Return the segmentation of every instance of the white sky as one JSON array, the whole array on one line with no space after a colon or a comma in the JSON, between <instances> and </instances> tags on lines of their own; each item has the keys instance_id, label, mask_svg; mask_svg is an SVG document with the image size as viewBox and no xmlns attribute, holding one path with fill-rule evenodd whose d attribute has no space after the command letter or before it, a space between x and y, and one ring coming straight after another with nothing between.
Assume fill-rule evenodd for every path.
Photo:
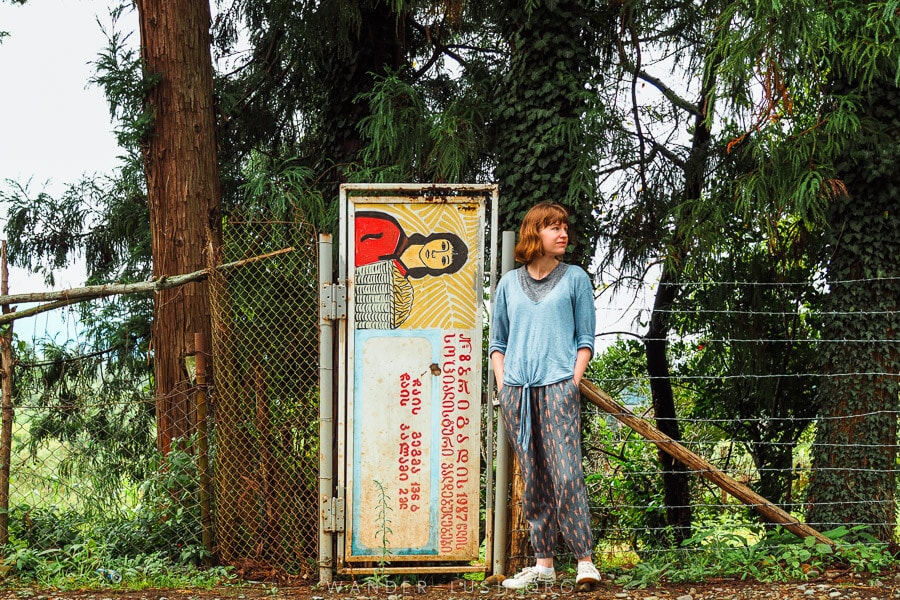
<instances>
[{"instance_id":1,"label":"white sky","mask_svg":"<svg viewBox=\"0 0 900 600\"><path fill-rule=\"evenodd\" d=\"M50 193L59 192L67 183L77 181L82 175L107 172L115 165L118 151L107 106L100 89L86 85L93 72L91 64L106 41L96 20L108 25L109 19L105 0L32 0L23 5L12 5L0 0L0 30L9 33L0 43L0 185L11 179L28 185L32 195L44 190ZM74 326L74 318L63 311L57 310L32 318L16 321L15 330L22 338L31 339L33 330L42 335L45 330L64 332ZM31 275L20 269L10 269L10 293L26 293L46 290L41 276ZM55 289L81 286L84 282L84 268L76 266L57 273ZM0 206L0 234L5 238L6 206Z\"/></svg>"}]
</instances>

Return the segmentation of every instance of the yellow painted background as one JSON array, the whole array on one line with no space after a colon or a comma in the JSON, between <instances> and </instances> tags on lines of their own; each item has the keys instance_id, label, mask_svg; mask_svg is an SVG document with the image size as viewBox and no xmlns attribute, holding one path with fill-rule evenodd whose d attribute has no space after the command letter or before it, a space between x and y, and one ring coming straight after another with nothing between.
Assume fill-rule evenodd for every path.
<instances>
[{"instance_id":1,"label":"yellow painted background","mask_svg":"<svg viewBox=\"0 0 900 600\"><path fill-rule=\"evenodd\" d=\"M435 232L447 232L456 234L467 244L469 252L466 264L456 273L409 280L413 287L413 307L409 317L398 329L449 328L474 328L476 315L481 298L476 296L476 289L480 289L482 283L475 281L479 260L479 239L482 234L480 230L478 202L445 204L400 202L396 203L366 203L363 198L355 203L355 211L378 211L390 214L397 219L407 236L417 233L425 235Z\"/></svg>"}]
</instances>

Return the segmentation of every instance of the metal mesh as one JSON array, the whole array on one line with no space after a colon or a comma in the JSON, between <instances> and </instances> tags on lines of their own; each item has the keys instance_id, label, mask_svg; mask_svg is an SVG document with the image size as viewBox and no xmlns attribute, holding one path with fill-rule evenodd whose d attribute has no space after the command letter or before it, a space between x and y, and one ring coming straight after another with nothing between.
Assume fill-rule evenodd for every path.
<instances>
[{"instance_id":1,"label":"metal mesh","mask_svg":"<svg viewBox=\"0 0 900 600\"><path fill-rule=\"evenodd\" d=\"M160 552L176 559L186 552L195 559L201 551L199 494L196 463L191 439L175 440L170 454L163 458L156 451L154 409L148 373L137 372L130 378L122 380L121 363L138 354L128 355L109 365L105 352L89 352L83 340L72 339L64 347L44 343L40 357L26 352L19 353L14 376L14 405L4 412L4 421L10 417L11 451L7 527L0 521L0 538L35 551L89 546L88 539L100 542L115 557ZM94 303L99 311L105 303Z\"/></svg>"},{"instance_id":2,"label":"metal mesh","mask_svg":"<svg viewBox=\"0 0 900 600\"><path fill-rule=\"evenodd\" d=\"M215 526L217 555L222 562L236 564L249 561L303 575L313 573L318 550L318 286L315 230L303 223L260 221L230 218L224 229L222 264L293 247L294 251L250 264L209 278L213 321L213 404L214 420Z\"/></svg>"}]
</instances>

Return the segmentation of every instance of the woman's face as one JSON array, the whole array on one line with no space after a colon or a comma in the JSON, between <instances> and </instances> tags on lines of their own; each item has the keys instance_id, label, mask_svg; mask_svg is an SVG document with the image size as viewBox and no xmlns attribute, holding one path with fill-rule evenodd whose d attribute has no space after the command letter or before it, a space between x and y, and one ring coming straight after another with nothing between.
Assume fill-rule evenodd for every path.
<instances>
[{"instance_id":1,"label":"woman's face","mask_svg":"<svg viewBox=\"0 0 900 600\"><path fill-rule=\"evenodd\" d=\"M443 270L450 266L452 259L453 246L447 239L435 239L429 241L420 248L419 255L420 259L424 266L437 270Z\"/></svg>"},{"instance_id":2,"label":"woman's face","mask_svg":"<svg viewBox=\"0 0 900 600\"><path fill-rule=\"evenodd\" d=\"M544 255L554 257L560 257L565 253L568 242L568 226L564 223L557 223L548 225L539 230L543 253Z\"/></svg>"}]
</instances>

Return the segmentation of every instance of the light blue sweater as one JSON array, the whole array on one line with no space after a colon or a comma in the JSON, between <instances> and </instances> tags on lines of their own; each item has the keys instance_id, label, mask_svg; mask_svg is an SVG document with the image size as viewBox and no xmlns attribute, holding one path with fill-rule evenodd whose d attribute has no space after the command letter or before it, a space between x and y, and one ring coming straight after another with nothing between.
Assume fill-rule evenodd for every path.
<instances>
[{"instance_id":1,"label":"light blue sweater","mask_svg":"<svg viewBox=\"0 0 900 600\"><path fill-rule=\"evenodd\" d=\"M538 302L531 301L522 289L515 269L502 277L496 291L493 311L489 356L496 352L504 354L504 385L533 387L548 385L572 378L578 349L589 348L593 354L596 319L592 283L586 272L578 266L569 265L561 279L551 291Z\"/></svg>"}]
</instances>

